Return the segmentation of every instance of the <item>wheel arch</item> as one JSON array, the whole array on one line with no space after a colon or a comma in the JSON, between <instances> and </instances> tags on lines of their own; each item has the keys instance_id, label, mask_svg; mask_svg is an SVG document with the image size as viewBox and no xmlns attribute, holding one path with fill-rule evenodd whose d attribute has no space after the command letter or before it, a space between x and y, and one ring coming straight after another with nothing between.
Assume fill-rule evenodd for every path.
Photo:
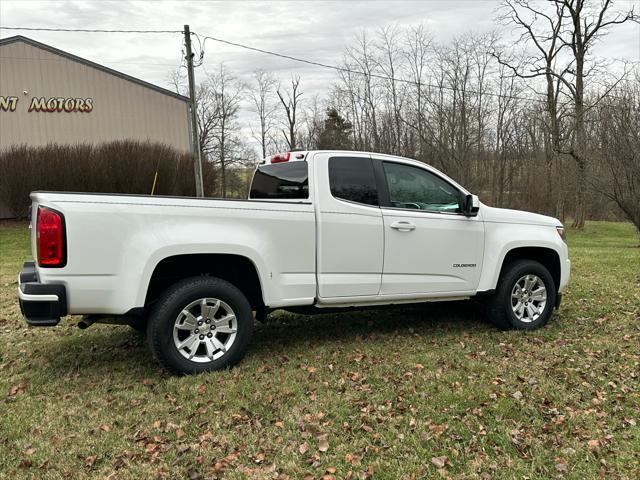
<instances>
[{"instance_id":1,"label":"wheel arch","mask_svg":"<svg viewBox=\"0 0 640 480\"><path fill-rule=\"evenodd\" d=\"M502 277L505 270L512 262L519 260L532 260L541 263L550 273L554 282L554 286L557 293L561 279L561 268L560 257L557 251L552 248L540 246L523 246L513 248L506 252L504 256L496 283Z\"/></svg>"},{"instance_id":2,"label":"wheel arch","mask_svg":"<svg viewBox=\"0 0 640 480\"><path fill-rule=\"evenodd\" d=\"M222 279L237 287L247 298L252 308L256 309L264 307L265 303L264 291L258 268L254 262L247 256L237 254L219 253L185 253L167 256L157 262L150 276L146 286L144 301L145 308L155 302L163 291L180 280L191 277L210 276Z\"/></svg>"}]
</instances>

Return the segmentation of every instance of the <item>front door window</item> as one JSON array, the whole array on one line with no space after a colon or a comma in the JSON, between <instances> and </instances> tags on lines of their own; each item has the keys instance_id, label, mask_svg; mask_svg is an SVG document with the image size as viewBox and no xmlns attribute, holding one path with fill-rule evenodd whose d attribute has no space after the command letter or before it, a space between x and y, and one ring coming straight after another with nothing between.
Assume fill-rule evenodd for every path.
<instances>
[{"instance_id":1,"label":"front door window","mask_svg":"<svg viewBox=\"0 0 640 480\"><path fill-rule=\"evenodd\" d=\"M420 168L404 164L389 162L382 162L389 191L391 206L397 208L422 210L434 212L461 213L460 202L461 196L459 191L449 183L428 171Z\"/></svg>"}]
</instances>

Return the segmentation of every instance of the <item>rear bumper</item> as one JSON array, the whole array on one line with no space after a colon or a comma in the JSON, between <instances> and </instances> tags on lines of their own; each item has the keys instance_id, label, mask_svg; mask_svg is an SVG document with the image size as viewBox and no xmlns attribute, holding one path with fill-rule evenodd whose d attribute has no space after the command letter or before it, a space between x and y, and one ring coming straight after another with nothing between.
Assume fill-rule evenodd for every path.
<instances>
[{"instance_id":1,"label":"rear bumper","mask_svg":"<svg viewBox=\"0 0 640 480\"><path fill-rule=\"evenodd\" d=\"M65 285L59 284L44 284L39 282L37 271L35 266L35 262L25 262L22 270L19 275L18 297L21 311L25 320L29 325L36 326L54 326L58 324L61 317L67 315L67 298Z\"/></svg>"}]
</instances>

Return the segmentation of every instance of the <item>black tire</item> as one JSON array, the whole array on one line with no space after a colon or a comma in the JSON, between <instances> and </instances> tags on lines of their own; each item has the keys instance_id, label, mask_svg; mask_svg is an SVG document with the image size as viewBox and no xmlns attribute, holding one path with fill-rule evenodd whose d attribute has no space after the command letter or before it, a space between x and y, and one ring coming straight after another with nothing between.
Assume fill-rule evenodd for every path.
<instances>
[{"instance_id":1,"label":"black tire","mask_svg":"<svg viewBox=\"0 0 640 480\"><path fill-rule=\"evenodd\" d=\"M541 263L531 260L517 260L505 266L498 283L496 291L486 302L486 313L488 320L501 329L534 330L543 326L547 323L552 315L556 300L557 290L551 274ZM542 311L535 320L523 321L513 312L511 295L516 283L525 275L535 275L543 282L546 290L546 302Z\"/></svg>"},{"instance_id":2,"label":"black tire","mask_svg":"<svg viewBox=\"0 0 640 480\"><path fill-rule=\"evenodd\" d=\"M242 359L248 347L253 331L253 319L251 307L243 293L235 286L221 279L210 277L194 277L180 281L165 291L153 309L149 317L147 328L147 335L150 347L154 356L164 368L177 375L193 374L230 368ZM174 341L174 325L180 313L187 305L203 298L212 298L220 300L225 303L233 310L237 323L235 339L228 349L220 357L210 361L202 362L196 362L184 357L179 351ZM200 345L195 350L200 351Z\"/></svg>"}]
</instances>

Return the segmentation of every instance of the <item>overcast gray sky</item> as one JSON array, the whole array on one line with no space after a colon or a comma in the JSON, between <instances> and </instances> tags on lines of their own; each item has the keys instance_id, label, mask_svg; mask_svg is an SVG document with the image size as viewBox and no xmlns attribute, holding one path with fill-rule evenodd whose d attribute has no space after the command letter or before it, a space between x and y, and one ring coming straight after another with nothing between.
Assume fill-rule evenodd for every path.
<instances>
[{"instance_id":1,"label":"overcast gray sky","mask_svg":"<svg viewBox=\"0 0 640 480\"><path fill-rule=\"evenodd\" d=\"M408 25L425 24L438 42L444 42L466 31L485 32L496 28L506 38L511 32L493 21L499 0L433 0L411 1L388 0L364 1L223 1L160 2L150 1L23 1L1 0L0 5L0 26L28 26L57 28L110 29L158 29L181 30L184 24L190 24L192 31L320 62L338 64L344 48L362 28L372 31L388 24ZM106 34L2 31L0 37L21 34L77 55L162 86L167 86L168 71L180 65L182 39L179 34ZM336 76L335 72L207 41L204 67L195 72L198 77L222 60L239 77L248 79L251 72L259 67L273 72L285 82L293 72L301 75L305 93L324 93ZM617 28L599 45L596 53L600 56L640 61L640 24L627 24ZM640 0L617 0L617 8L627 8L635 5L636 12L640 13Z\"/></svg>"}]
</instances>

